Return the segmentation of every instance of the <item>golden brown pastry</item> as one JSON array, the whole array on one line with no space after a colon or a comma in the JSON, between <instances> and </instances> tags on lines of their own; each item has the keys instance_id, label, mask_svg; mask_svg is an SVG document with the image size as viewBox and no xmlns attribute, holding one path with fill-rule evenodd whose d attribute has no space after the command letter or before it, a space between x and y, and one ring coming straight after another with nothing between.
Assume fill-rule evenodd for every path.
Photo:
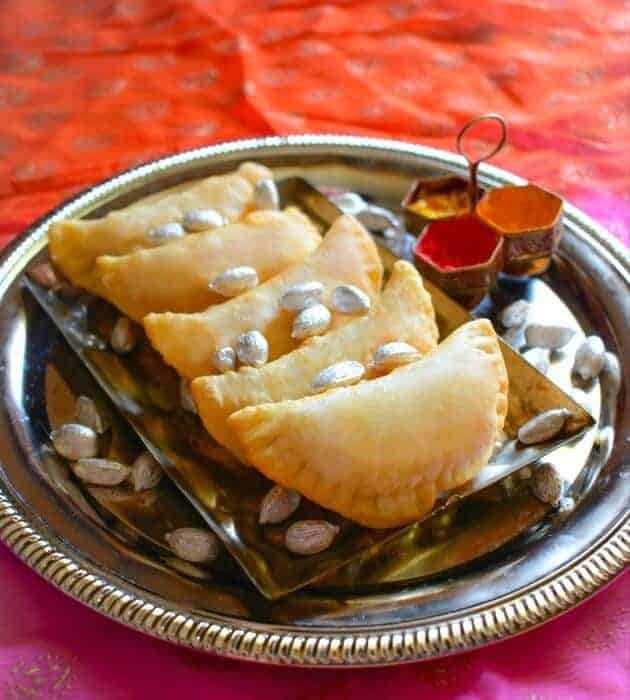
<instances>
[{"instance_id":1,"label":"golden brown pastry","mask_svg":"<svg viewBox=\"0 0 630 700\"><path fill-rule=\"evenodd\" d=\"M497 338L489 320L476 320L461 326L427 358L400 368L386 376L314 396L245 408L229 417L228 426L234 431L248 460L266 476L316 502L368 527L393 527L415 521L431 510L438 494L469 481L487 464L507 414L507 373Z\"/></svg>"},{"instance_id":2,"label":"golden brown pastry","mask_svg":"<svg viewBox=\"0 0 630 700\"><path fill-rule=\"evenodd\" d=\"M300 341L290 338L294 314L282 309L279 303L282 294L295 283L315 280L321 282L325 289L325 300L330 297L333 288L341 283L354 284L375 299L378 294L382 281L382 264L372 238L352 216L341 216L332 225L319 248L304 261L287 269L267 282L236 298L196 314L149 314L144 320L144 326L151 342L167 362L182 375L190 379L211 374L213 370L211 359L214 352L226 346L234 348L239 335L252 330L260 331L268 341L270 362L300 345ZM351 317L334 314L331 328L348 322Z\"/></svg>"},{"instance_id":3,"label":"golden brown pastry","mask_svg":"<svg viewBox=\"0 0 630 700\"><path fill-rule=\"evenodd\" d=\"M311 384L316 374L329 365L342 360L355 360L367 365L375 349L385 343L393 341L407 342L425 356L436 348L438 335L431 299L423 286L421 278L414 266L404 261L398 261L382 294L367 316L353 319L350 323L319 337L312 338L297 349L258 369L243 367L237 372L198 378L192 383L192 392L201 418L206 428L219 443L238 455L238 443L227 424L228 416L246 406L299 398L311 394Z\"/></svg>"},{"instance_id":4,"label":"golden brown pastry","mask_svg":"<svg viewBox=\"0 0 630 700\"><path fill-rule=\"evenodd\" d=\"M181 221L188 211L203 208L214 208L228 221L236 221L251 208L255 184L260 180L272 177L268 169L254 163L244 163L234 172L224 175L209 177L188 187L173 192L156 195L129 207L114 211L102 218L90 220L68 220L54 223L50 226L49 235L51 257L58 269L75 285L86 289L96 294L101 294L98 276L94 268L95 260L102 255L124 255L139 249L154 246L147 238L147 233L152 229L163 224Z\"/></svg>"},{"instance_id":5,"label":"golden brown pastry","mask_svg":"<svg viewBox=\"0 0 630 700\"><path fill-rule=\"evenodd\" d=\"M125 314L139 322L150 312L193 312L200 311L215 303L222 302L226 299L210 289L209 284L215 277L229 268L244 265L256 270L260 282L264 282L290 265L300 262L318 247L321 238L311 221L294 207L283 212L270 210L252 212L241 221L204 233L189 235L160 247L139 250L131 254L117 257L101 255L96 262L96 273L101 279L101 295L115 305Z\"/></svg>"}]
</instances>

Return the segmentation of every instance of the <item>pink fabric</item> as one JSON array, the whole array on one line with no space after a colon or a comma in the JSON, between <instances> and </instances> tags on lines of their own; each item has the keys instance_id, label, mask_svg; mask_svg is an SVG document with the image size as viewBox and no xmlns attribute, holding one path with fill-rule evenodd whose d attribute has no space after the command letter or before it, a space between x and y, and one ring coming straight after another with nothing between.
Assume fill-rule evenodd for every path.
<instances>
[{"instance_id":1,"label":"pink fabric","mask_svg":"<svg viewBox=\"0 0 630 700\"><path fill-rule=\"evenodd\" d=\"M630 196L617 197L603 190L589 189L578 189L573 192L571 203L592 217L628 247L630 246Z\"/></svg>"},{"instance_id":2,"label":"pink fabric","mask_svg":"<svg viewBox=\"0 0 630 700\"><path fill-rule=\"evenodd\" d=\"M204 698L227 700L254 698L261 700L362 700L366 698L425 699L433 700L489 698L495 700L621 700L630 694L630 578L627 574L579 608L538 629L491 647L443 659L393 668L346 670L327 670L268 667L235 661L184 649L141 635L105 618L71 600L22 565L4 548L0 548L0 575L3 605L0 615L0 696L5 700L21 700L29 698L88 700L103 698L110 700Z\"/></svg>"}]
</instances>

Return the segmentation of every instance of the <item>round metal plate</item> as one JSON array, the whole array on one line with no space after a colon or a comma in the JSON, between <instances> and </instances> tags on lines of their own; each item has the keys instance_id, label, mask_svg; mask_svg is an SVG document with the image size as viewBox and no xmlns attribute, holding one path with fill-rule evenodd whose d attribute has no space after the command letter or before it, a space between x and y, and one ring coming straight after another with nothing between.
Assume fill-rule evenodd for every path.
<instances>
[{"instance_id":1,"label":"round metal plate","mask_svg":"<svg viewBox=\"0 0 630 700\"><path fill-rule=\"evenodd\" d=\"M419 583L357 591L312 590L271 603L237 586L219 585L178 576L151 558L150 552L125 544L61 498L41 476L36 456L47 434L41 377L50 342L37 334L37 325L21 291L19 279L27 264L45 247L48 224L55 219L101 213L188 179L231 169L238 160L257 159L273 167L277 176L302 175L314 183L362 191L386 205L397 203L413 177L447 172L466 173L463 160L452 154L399 142L354 137L298 136L247 140L199 149L144 165L88 190L38 222L5 251L0 261L0 340L3 349L1 385L4 400L0 417L0 536L15 553L54 585L93 608L135 629L187 646L232 656L274 663L367 665L396 663L437 656L479 646L531 628L572 607L611 580L630 560L630 528L627 517L630 498L630 415L627 392L630 381L630 255L608 233L575 208L566 206L565 232L551 284L587 332L598 332L622 361L620 383L602 392L602 416L595 446L581 475L582 498L570 517L555 521L542 538L539 529L456 573ZM479 175L483 186L523 183L522 179L486 165Z\"/></svg>"}]
</instances>

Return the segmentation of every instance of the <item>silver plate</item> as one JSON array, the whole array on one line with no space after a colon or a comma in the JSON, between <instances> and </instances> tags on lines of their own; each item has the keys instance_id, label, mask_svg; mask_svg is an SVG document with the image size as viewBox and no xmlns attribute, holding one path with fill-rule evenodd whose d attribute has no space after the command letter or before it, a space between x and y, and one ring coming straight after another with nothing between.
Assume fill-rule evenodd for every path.
<instances>
[{"instance_id":1,"label":"silver plate","mask_svg":"<svg viewBox=\"0 0 630 700\"><path fill-rule=\"evenodd\" d=\"M278 663L362 665L396 663L435 656L481 645L527 629L568 609L608 582L630 561L630 527L628 523L630 445L627 389L629 382L630 261L627 251L586 216L567 205L565 219L566 231L554 269L546 281L569 307L584 330L598 332L622 361L623 385L603 381L597 400L598 427L571 478L579 506L566 518L552 518L502 548L456 572L419 582L371 588L322 589L302 592L271 604L227 576L195 582L194 569L181 577L128 532L119 532L82 514L42 477L37 456L47 427L41 382L51 343L22 294L18 280L27 264L45 247L47 225L54 219L100 213L182 181L230 168L247 157L270 164L278 176L303 175L313 183L358 190L388 206L399 201L410 181L418 175L465 171L463 161L454 155L399 142L349 137L311 136L241 141L192 151L142 166L89 190L36 224L6 250L0 263L0 336L4 350L2 382L3 406L0 416L0 536L21 558L55 585L94 608L141 631L185 645L237 657ZM495 168L486 167L480 173L485 186L523 181Z\"/></svg>"}]
</instances>

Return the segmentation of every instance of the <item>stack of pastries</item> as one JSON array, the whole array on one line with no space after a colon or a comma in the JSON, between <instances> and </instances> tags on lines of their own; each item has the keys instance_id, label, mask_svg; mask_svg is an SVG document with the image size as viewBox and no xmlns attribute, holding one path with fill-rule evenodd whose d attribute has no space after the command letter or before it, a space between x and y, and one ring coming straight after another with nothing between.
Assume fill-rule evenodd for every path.
<instances>
[{"instance_id":1,"label":"stack of pastries","mask_svg":"<svg viewBox=\"0 0 630 700\"><path fill-rule=\"evenodd\" d=\"M50 226L50 251L55 266L71 283L111 302L126 316L141 324L154 348L188 382L203 425L219 444L278 484L367 527L392 527L415 521L431 510L438 495L471 479L486 465L502 430L507 411L507 374L495 332L487 320L470 321L439 344L432 302L414 265L398 261L383 289L383 267L373 239L352 216L340 216L322 238L309 218L293 207L280 210L266 199L262 209L259 191L274 185L270 171L256 163L244 163L235 172L216 176L151 197L99 219L62 221ZM243 347L245 340L263 345L253 361ZM220 280L249 280L241 289L218 284Z\"/></svg>"}]
</instances>

